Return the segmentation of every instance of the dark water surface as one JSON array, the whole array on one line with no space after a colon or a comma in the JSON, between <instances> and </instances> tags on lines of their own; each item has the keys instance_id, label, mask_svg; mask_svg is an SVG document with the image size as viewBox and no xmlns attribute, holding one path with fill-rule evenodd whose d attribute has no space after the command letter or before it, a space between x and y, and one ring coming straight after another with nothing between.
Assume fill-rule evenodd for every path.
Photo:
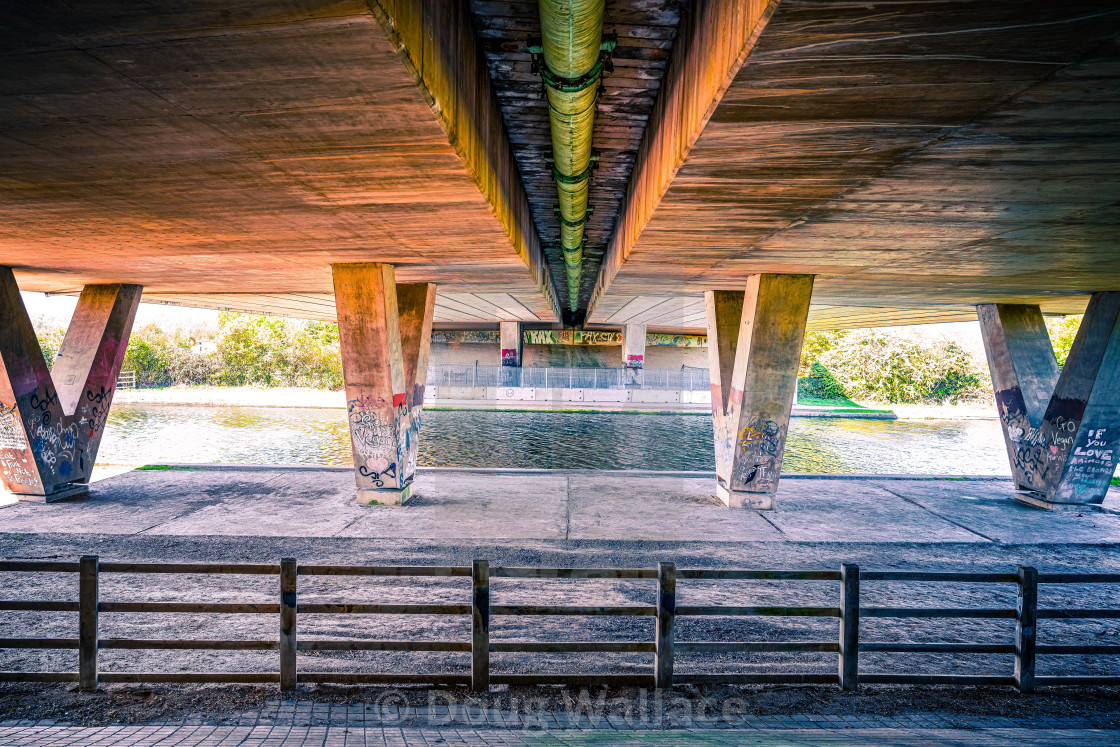
<instances>
[{"instance_id":1,"label":"dark water surface","mask_svg":"<svg viewBox=\"0 0 1120 747\"><path fill-rule=\"evenodd\" d=\"M419 462L423 466L598 469L705 470L714 468L711 417L693 414L668 415L616 413L515 412L431 410L424 413ZM344 410L325 409L178 406L114 404L98 458L103 463L224 462L270 464L350 464L350 442ZM791 424L783 470L792 472L954 474L1010 474L998 421L900 421L835 418L793 418Z\"/></svg>"}]
</instances>

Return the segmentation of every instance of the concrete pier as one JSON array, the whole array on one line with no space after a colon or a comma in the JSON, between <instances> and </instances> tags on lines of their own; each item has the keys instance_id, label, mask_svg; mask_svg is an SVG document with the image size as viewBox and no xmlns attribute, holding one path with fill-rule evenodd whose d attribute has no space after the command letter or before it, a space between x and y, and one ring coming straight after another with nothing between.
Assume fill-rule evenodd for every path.
<instances>
[{"instance_id":1,"label":"concrete pier","mask_svg":"<svg viewBox=\"0 0 1120 747\"><path fill-rule=\"evenodd\" d=\"M797 373L814 277L807 275L751 275L744 291L707 291L706 298L712 410L714 418L717 494L728 507L774 508L789 418L795 394Z\"/></svg>"},{"instance_id":2,"label":"concrete pier","mask_svg":"<svg viewBox=\"0 0 1120 747\"><path fill-rule=\"evenodd\" d=\"M407 500L415 470L436 287L431 284L397 285L392 264L333 264L335 293L358 502L363 503L399 504Z\"/></svg>"},{"instance_id":3,"label":"concrete pier","mask_svg":"<svg viewBox=\"0 0 1120 747\"><path fill-rule=\"evenodd\" d=\"M501 321L499 325L499 330L501 350L501 366L506 367L520 367L522 363L522 354L523 346L521 324L515 321Z\"/></svg>"},{"instance_id":4,"label":"concrete pier","mask_svg":"<svg viewBox=\"0 0 1120 747\"><path fill-rule=\"evenodd\" d=\"M1120 292L1094 293L1063 369L1059 371L1039 306L993 304L977 306L994 389L1014 478L1020 490L1019 500L1037 507L1049 509L1093 507L1102 503L1117 465L1116 440L1120 430Z\"/></svg>"},{"instance_id":5,"label":"concrete pier","mask_svg":"<svg viewBox=\"0 0 1120 747\"><path fill-rule=\"evenodd\" d=\"M0 268L0 467L0 474L4 487L24 500L51 501L86 492L142 290L136 285L87 285L83 290L52 370L48 369L11 269Z\"/></svg>"}]
</instances>

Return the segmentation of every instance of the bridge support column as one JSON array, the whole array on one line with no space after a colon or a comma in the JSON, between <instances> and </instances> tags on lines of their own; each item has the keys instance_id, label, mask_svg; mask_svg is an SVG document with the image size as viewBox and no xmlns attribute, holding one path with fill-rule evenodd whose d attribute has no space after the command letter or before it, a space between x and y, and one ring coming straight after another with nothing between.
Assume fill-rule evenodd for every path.
<instances>
[{"instance_id":1,"label":"bridge support column","mask_svg":"<svg viewBox=\"0 0 1120 747\"><path fill-rule=\"evenodd\" d=\"M358 502L365 504L401 504L409 498L415 472L435 297L435 284L396 284L394 266L377 263L332 265Z\"/></svg>"},{"instance_id":2,"label":"bridge support column","mask_svg":"<svg viewBox=\"0 0 1120 747\"><path fill-rule=\"evenodd\" d=\"M52 370L48 370L13 274L9 268L0 268L0 473L0 479L8 490L25 500L51 501L86 493L142 290L136 285L88 285L83 290Z\"/></svg>"},{"instance_id":3,"label":"bridge support column","mask_svg":"<svg viewBox=\"0 0 1120 747\"><path fill-rule=\"evenodd\" d=\"M705 294L713 413L718 497L731 508L776 509L776 496L813 282L812 275L753 275L748 278L745 291L710 291Z\"/></svg>"},{"instance_id":4,"label":"bridge support column","mask_svg":"<svg viewBox=\"0 0 1120 747\"><path fill-rule=\"evenodd\" d=\"M516 321L503 321L499 323L500 332L501 366L519 368L522 364L522 334L521 323Z\"/></svg>"},{"instance_id":5,"label":"bridge support column","mask_svg":"<svg viewBox=\"0 0 1120 747\"><path fill-rule=\"evenodd\" d=\"M1091 508L1102 503L1116 468L1120 431L1120 291L1093 294L1063 369L1059 370L1039 306L990 304L977 307L1001 422L1019 501L1042 509Z\"/></svg>"},{"instance_id":6,"label":"bridge support column","mask_svg":"<svg viewBox=\"0 0 1120 747\"><path fill-rule=\"evenodd\" d=\"M622 357L626 375L626 382L628 386L638 386L642 384L646 338L646 325L625 325L622 330Z\"/></svg>"}]
</instances>

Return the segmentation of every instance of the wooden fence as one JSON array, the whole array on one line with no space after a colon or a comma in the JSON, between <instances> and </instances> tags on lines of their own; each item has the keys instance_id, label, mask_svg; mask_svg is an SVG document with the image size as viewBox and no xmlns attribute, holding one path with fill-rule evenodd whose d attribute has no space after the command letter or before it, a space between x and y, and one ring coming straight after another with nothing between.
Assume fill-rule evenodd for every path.
<instances>
[{"instance_id":1,"label":"wooden fence","mask_svg":"<svg viewBox=\"0 0 1120 747\"><path fill-rule=\"evenodd\" d=\"M78 672L0 671L0 681L77 682L83 690L95 689L99 683L277 683L286 691L302 683L463 685L486 692L492 684L606 684L665 687L675 684L835 684L852 691L860 684L936 684L1009 685L1028 692L1041 685L1120 684L1120 676L1035 676L1038 655L1120 655L1120 645L1038 645L1037 621L1049 619L1120 619L1120 609L1066 609L1038 608L1039 584L1120 584L1120 574L1039 574L1034 568L1020 567L1017 573L863 572L847 563L837 571L676 569L673 563L660 563L657 569L578 569L490 567L486 561L475 561L472 567L298 565L293 558L276 564L101 563L96 556L84 556L77 562L0 561L0 572L80 574L78 601L0 600L0 611L78 612L78 638L0 638L0 649L77 649ZM279 576L279 603L206 603L101 601L98 588L100 575L105 574L239 574ZM299 603L296 584L300 576L470 577L470 604ZM276 640L172 640L99 638L99 616L114 613L272 614L280 619ZM656 605L593 606L493 605L489 597L492 578L539 579L648 579L656 582ZM298 614L431 615L470 615L471 640L297 640ZM498 616L639 616L656 618L654 641L515 642L490 640L490 618ZM837 606L734 606L677 604L677 583L695 580L826 581L839 583ZM693 616L807 616L839 619L839 639L827 641L677 641L675 632L677 618ZM277 672L196 672L192 673L102 672L98 671L98 651L115 649L154 650L278 651L279 665ZM901 607L861 607L860 585L875 582L1014 584L1018 590L1016 609ZM470 652L471 673L368 673L297 671L298 651L421 651ZM1004 643L912 642L865 641L860 638L860 618L956 618L1016 620L1015 638ZM491 652L586 653L652 653L653 665L649 674L516 674L491 671ZM684 653L822 652L838 654L837 673L674 673L675 658ZM1014 671L1007 675L860 672L859 652L1014 654Z\"/></svg>"},{"instance_id":2,"label":"wooden fence","mask_svg":"<svg viewBox=\"0 0 1120 747\"><path fill-rule=\"evenodd\" d=\"M134 370L120 372L117 379L116 388L118 391L123 390L135 390L137 387L137 372Z\"/></svg>"}]
</instances>

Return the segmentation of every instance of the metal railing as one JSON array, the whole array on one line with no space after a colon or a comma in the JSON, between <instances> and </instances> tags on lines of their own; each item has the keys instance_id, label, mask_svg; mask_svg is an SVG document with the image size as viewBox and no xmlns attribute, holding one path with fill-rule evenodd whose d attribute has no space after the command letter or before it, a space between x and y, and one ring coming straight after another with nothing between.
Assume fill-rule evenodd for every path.
<instances>
[{"instance_id":1,"label":"metal railing","mask_svg":"<svg viewBox=\"0 0 1120 747\"><path fill-rule=\"evenodd\" d=\"M761 570L677 569L673 563L660 563L657 569L490 567L487 561L477 559L471 567L302 565L289 558L270 564L101 563L97 556L84 556L78 562L0 561L0 573L79 573L78 601L0 600L0 610L27 612L78 612L78 638L3 638L0 649L77 649L79 670L68 672L0 671L0 682L76 682L86 691L105 683L277 683L286 691L300 683L465 685L484 692L493 684L606 684L665 687L675 684L836 684L849 691L861 684L936 684L1009 685L1027 693L1038 686L1120 684L1120 676L1036 676L1036 660L1039 655L1120 655L1120 645L1038 645L1037 621L1051 619L1120 619L1120 609L1038 608L1039 584L1120 584L1120 574L1040 574L1032 567L1019 567L1016 573L966 573L887 571L860 572L858 566L844 563L839 570ZM267 603L148 602L104 601L99 598L99 578L103 574L238 574L279 576L279 601ZM301 603L298 599L299 576L463 577L471 580L470 604ZM164 613L255 614L278 616L278 637L273 640L203 640L99 638L99 617L108 613ZM471 640L350 640L296 639L298 614L425 615L470 615ZM655 605L589 606L567 605L492 605L489 584L494 579L632 579L657 581ZM634 616L655 618L654 641L493 641L489 635L492 616ZM678 581L826 581L839 583L837 606L743 606L678 604ZM278 651L278 672L99 672L98 651L111 649L168 650ZM838 639L814 641L676 641L677 619L696 616L838 618ZM871 582L1014 584L1017 589L1017 608L871 607L860 604L861 584ZM469 673L392 673L297 671L297 653L301 651L421 651L470 652L471 666ZM1013 639L1002 643L865 641L860 638L860 618L919 618L1008 619L1017 622ZM646 653L654 655L649 674L525 674L491 671L490 653ZM763 673L720 672L674 674L674 665L679 656L700 653L759 653L837 653L839 670L834 674L815 672ZM1012 673L980 675L921 673L860 672L859 653L1014 654Z\"/></svg>"},{"instance_id":2,"label":"metal railing","mask_svg":"<svg viewBox=\"0 0 1120 747\"><path fill-rule=\"evenodd\" d=\"M632 388L686 391L710 391L709 372L704 368L654 369L563 367L514 367L442 364L428 367L426 387L508 387L586 389L615 389Z\"/></svg>"}]
</instances>

